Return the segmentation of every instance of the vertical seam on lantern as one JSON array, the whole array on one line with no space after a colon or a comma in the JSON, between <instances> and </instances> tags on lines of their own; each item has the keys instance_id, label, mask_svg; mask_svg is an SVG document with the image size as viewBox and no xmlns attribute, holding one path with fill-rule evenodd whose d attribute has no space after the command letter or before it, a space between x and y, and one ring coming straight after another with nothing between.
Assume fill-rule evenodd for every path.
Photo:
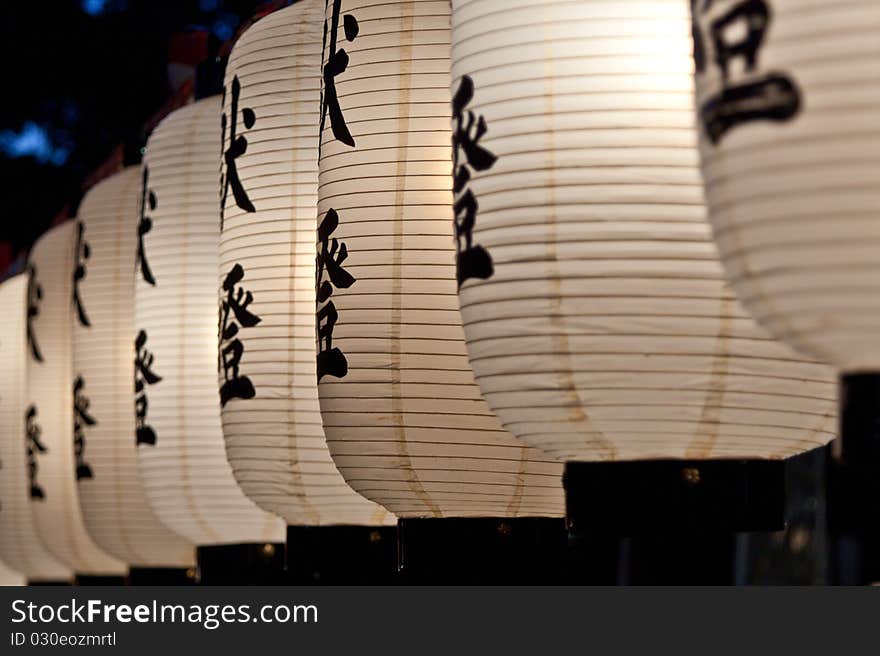
<instances>
[{"instance_id":1,"label":"vertical seam on lantern","mask_svg":"<svg viewBox=\"0 0 880 656\"><path fill-rule=\"evenodd\" d=\"M557 210L555 166L547 166L548 179L545 188L547 192L545 224L547 228L546 257L552 273L549 277L551 288L549 303L548 318L553 330L552 342L560 365L555 374L564 400L561 405L567 409L567 423L581 425L586 429L585 436L591 433L594 437L587 443L593 443L597 451L596 456L603 459L616 460L618 456L616 447L592 421L584 403L577 391L571 357L568 329L562 309L563 280L559 267L557 244ZM545 34L545 73L546 133L550 142L547 152L549 157L554 158L557 151L554 118L555 112L555 75L552 53L555 35L546 33L549 23L546 18L542 23ZM553 9L545 6L545 12Z\"/></svg>"},{"instance_id":2,"label":"vertical seam on lantern","mask_svg":"<svg viewBox=\"0 0 880 656\"><path fill-rule=\"evenodd\" d=\"M289 429L286 460L292 480L291 483L294 490L293 497L304 505L307 514L312 511L305 496L299 464L297 445L297 414L294 407L293 391L296 383L296 365L293 358L288 360L287 380L288 380L287 390L290 396L285 406ZM292 202L289 209L289 219L293 235L288 235L288 271L295 271L296 261L297 202ZM291 87L293 91L289 108L290 114L295 116L299 85L299 67L294 66ZM295 312L295 292L291 274L287 277L287 313ZM295 29L292 35L294 60L301 55L301 44L298 39L301 35L300 29ZM293 196L296 188L296 166L294 162L289 171L289 182ZM295 330L290 327L288 334L288 349L295 350ZM297 28L303 24L307 21L298 23Z\"/></svg>"},{"instance_id":3,"label":"vertical seam on lantern","mask_svg":"<svg viewBox=\"0 0 880 656\"><path fill-rule=\"evenodd\" d=\"M287 405L291 439L287 451L292 483L296 491L295 496L302 505L302 510L312 524L321 524L321 514L312 504L308 495L308 489L303 480L303 474L300 464L298 444L298 413L294 406L293 390L297 380L295 357L288 363L290 399ZM311 26L317 23L316 18L306 15L300 20L294 33L294 61L309 57L313 47L318 47L319 41L311 42ZM295 271L297 263L297 237L299 230L299 203L293 202L290 209L290 217L292 232L289 236L289 246L288 255L289 271ZM290 113L295 118L298 104L301 100L298 91L301 87L301 66L294 66L291 87L294 91L291 102ZM288 312L296 309L294 275L288 275ZM298 167L294 155L290 175L291 188L297 196L296 171ZM295 328L290 328L290 352L296 352ZM310 275L313 279L315 275L314 269Z\"/></svg>"},{"instance_id":4,"label":"vertical seam on lantern","mask_svg":"<svg viewBox=\"0 0 880 656\"><path fill-rule=\"evenodd\" d=\"M73 487L74 495L65 497L64 502L67 512L63 513L65 530L68 536L72 559L80 564L75 568L85 572L93 571L87 558L83 558L83 552L79 543L80 536L72 524L72 515L78 515L84 529L84 521L79 504L79 492L74 479ZM63 288L64 306L72 314L72 308L69 304L72 291L66 274L67 270L72 270L72 265L75 259L73 255L74 241L69 236L64 242L67 251L60 259L65 274L64 279L66 283ZM69 364L69 369L65 374L66 385L71 385L73 381L72 350L72 333L70 339L62 340L60 346L62 350L69 346L70 352L62 354L61 361ZM66 422L70 422L73 414L72 398L71 396L69 411L62 421L62 426ZM65 229L72 235L73 234L69 221ZM68 321L68 325L72 327L72 322ZM68 398L66 393L63 398Z\"/></svg>"},{"instance_id":5,"label":"vertical seam on lantern","mask_svg":"<svg viewBox=\"0 0 880 656\"><path fill-rule=\"evenodd\" d=\"M80 552L76 533L70 523L70 517L72 513L65 511L63 520L64 524L64 531L67 535L70 548L70 558L79 564L74 569L82 569L87 571L90 567L82 567L82 553ZM73 255L73 241L67 238L67 247L68 253L60 258L62 264L61 265L65 270L69 268L73 261L71 256ZM73 369L71 366L70 371L65 372L64 380L66 381L66 386L73 382ZM71 407L69 412L61 413L65 420L73 415L73 408ZM71 290L65 286L63 294L65 301L67 300ZM62 354L61 359L62 363L71 361ZM65 498L65 505L69 507L71 500L70 498ZM64 396L65 400L70 393L69 386L65 392ZM60 347L63 349L65 340L62 340ZM65 275L65 281L68 279Z\"/></svg>"},{"instance_id":6,"label":"vertical seam on lantern","mask_svg":"<svg viewBox=\"0 0 880 656\"><path fill-rule=\"evenodd\" d=\"M789 343L800 345L801 341L798 334L791 325L787 314L777 312L772 301L772 296L763 292L762 278L753 274L750 262L750 252L748 248L744 248L741 236L740 223L733 215L736 211L735 206L731 206L727 211L729 217L723 222L726 233L725 238L732 242L732 246L725 249L724 254L716 247L719 258L723 261L727 259L725 253L738 253L734 260L740 270L739 275L742 281L736 286L745 285L751 287L749 296L758 299L757 303L766 306L761 314L773 317L778 326L773 332L776 337ZM726 151L722 148L716 148L713 152L719 170L727 172L726 158ZM719 189L716 194L726 191L728 176L724 175ZM710 229L714 232L714 224L707 215L706 220L710 222ZM807 349L816 353L815 349ZM704 184L703 195L706 193ZM705 177L701 179L705 184Z\"/></svg>"},{"instance_id":7,"label":"vertical seam on lantern","mask_svg":"<svg viewBox=\"0 0 880 656\"><path fill-rule=\"evenodd\" d=\"M14 542L17 547L18 557L24 563L28 573L35 570L29 556L29 551L24 545L24 531L13 530ZM27 489L23 475L24 469L20 467L12 467L13 488L22 492ZM16 352L23 354L26 352L27 345L24 333L25 329L22 322L18 341L19 348L13 351L13 358ZM20 313L20 320L23 318L26 304L26 287L22 285L22 290L16 304ZM21 408L22 412L15 413L21 418L24 405L22 397L25 393L19 386L18 391L19 403L12 406ZM28 505L29 499L25 498L24 508L28 511L25 517L30 518L32 527L35 529ZM23 363L21 370L26 377L27 361L26 357L19 361ZM24 453L18 460L21 464L25 462ZM23 444L23 439L16 440L19 445ZM23 434L25 430L18 430L19 435ZM16 517L21 517L22 513L17 513Z\"/></svg>"},{"instance_id":8,"label":"vertical seam on lantern","mask_svg":"<svg viewBox=\"0 0 880 656\"><path fill-rule=\"evenodd\" d=\"M219 536L205 519L198 508L187 473L189 470L188 455L185 443L181 445L180 452L182 489L189 505L192 517L208 537L209 541L214 542L219 541ZM209 103L204 103L201 107L195 106L189 121L184 130L184 152L191 153L195 150L194 142L200 135L199 127L202 123L202 116L207 110ZM192 165L186 167L182 176L184 180L181 203L185 208L181 213L181 218L191 214L188 210L192 204ZM187 352L185 335L187 322L180 322L178 339L179 353L178 381L182 381L187 372L186 359ZM187 281L188 252L189 234L189 220L181 220L183 253L181 257L181 280ZM189 432L184 425L186 417L184 396L185 386L182 386L178 404L178 424L180 432L176 439L186 440ZM188 294L186 285L183 293L178 296L186 306ZM219 251L219 206L216 226L217 232L217 243ZM186 307L181 307L180 316L186 316ZM219 401L216 409L219 414Z\"/></svg>"},{"instance_id":9,"label":"vertical seam on lantern","mask_svg":"<svg viewBox=\"0 0 880 656\"><path fill-rule=\"evenodd\" d=\"M324 444L323 456L330 464L333 472L325 477L337 488L359 498L364 505L372 503L361 497L350 488L337 468L330 454L322 421L319 396L315 394L313 409L318 421L317 436ZM325 7L317 0L313 0L304 12L307 16L302 23L315 26L313 43L309 43L310 33L304 34L305 45L300 44L301 49L306 57L315 52L312 47L320 50L322 46L321 31L325 23ZM316 82L318 101L314 111L306 110L306 117L313 116L315 126L319 122L320 112L320 82ZM317 229L317 215L311 211L301 222L308 222L309 231L314 235ZM314 201L317 202L317 189L319 172L316 143L314 166L314 187L310 193L315 195ZM309 258L307 263L310 267L308 275L313 281L316 274L316 252ZM321 524L324 519L320 509L312 509L313 522ZM315 66L316 79L321 80L321 62L321 58L316 57ZM309 374L315 380L317 375L316 368L311 368ZM301 68L297 66L295 74L299 77ZM312 298L312 305L315 305L316 299ZM317 329L313 324L313 333ZM320 142L319 134L316 142ZM316 315L311 314L313 320ZM306 488L305 495L309 494Z\"/></svg>"},{"instance_id":10,"label":"vertical seam on lantern","mask_svg":"<svg viewBox=\"0 0 880 656\"><path fill-rule=\"evenodd\" d=\"M392 234L392 294L390 348L390 359L392 418L398 457L407 474L407 484L434 517L442 516L442 512L421 483L419 475L414 467L409 453L403 415L403 400L401 392L401 357L402 283L401 276L407 160L410 92L412 64L412 44L415 8L415 2L409 1L401 17L400 44L400 64L399 105L397 157L395 177L394 222Z\"/></svg>"},{"instance_id":11,"label":"vertical seam on lantern","mask_svg":"<svg viewBox=\"0 0 880 656\"><path fill-rule=\"evenodd\" d=\"M378 503L374 503L375 508L372 514L371 525L379 526L384 525L390 512Z\"/></svg>"},{"instance_id":12,"label":"vertical seam on lantern","mask_svg":"<svg viewBox=\"0 0 880 656\"><path fill-rule=\"evenodd\" d=\"M138 197L135 184L139 179L134 168L118 175L128 176L121 193L117 198L117 203L112 216L116 228L113 246L113 257L114 269L118 271L123 268L120 264L123 256L119 246L126 241L125 233L130 229L128 219L137 214L128 214L130 199ZM118 470L113 477L116 491L118 517L117 522L120 528L120 537L126 551L145 562L149 560L140 556L128 532L127 514L123 507L125 497ZM116 309L125 307L130 298L118 283L118 275L113 275L114 298L112 305L112 326L111 347L115 352L116 344L116 337L121 331L118 321L122 313ZM112 439L114 464L122 460L120 452L124 450L125 440ZM113 390L124 389L124 381L114 380ZM124 372L122 368L114 367L112 376L116 379Z\"/></svg>"},{"instance_id":13,"label":"vertical seam on lantern","mask_svg":"<svg viewBox=\"0 0 880 656\"><path fill-rule=\"evenodd\" d=\"M731 294L722 283L720 305L720 325L717 333L708 383L708 390L705 397L696 431L686 451L686 458L705 459L710 457L718 438L730 356L730 338L736 301L732 293Z\"/></svg>"},{"instance_id":14,"label":"vertical seam on lantern","mask_svg":"<svg viewBox=\"0 0 880 656\"><path fill-rule=\"evenodd\" d=\"M29 507L30 499L26 497L24 506L26 521L30 520L31 533L46 556L56 564L62 565L67 570L66 563L61 562L41 543L34 518ZM29 555L30 550L25 546L23 532L13 531L18 547L19 557L24 563L29 572L36 570ZM18 467L12 468L15 485L14 489L18 489L20 493L28 489L24 474L24 468ZM18 353L26 354L27 344L24 323L20 327L18 342L19 346ZM23 317L27 301L26 286L22 284L22 288L17 305ZM19 386L18 390L19 406L22 411L17 413L20 422L27 399L25 399L26 393ZM21 370L26 378L27 360L27 354L22 361L23 365ZM24 452L18 462L25 462ZM23 440L19 439L17 443L22 444ZM21 518L22 513L16 515ZM20 430L19 435L25 432ZM25 429L24 424L20 428Z\"/></svg>"},{"instance_id":15,"label":"vertical seam on lantern","mask_svg":"<svg viewBox=\"0 0 880 656\"><path fill-rule=\"evenodd\" d=\"M526 458L528 451L528 447L524 444L520 446L520 457L515 486L509 503L506 510L508 516L517 516L519 512L525 492L525 482L527 466Z\"/></svg>"}]
</instances>

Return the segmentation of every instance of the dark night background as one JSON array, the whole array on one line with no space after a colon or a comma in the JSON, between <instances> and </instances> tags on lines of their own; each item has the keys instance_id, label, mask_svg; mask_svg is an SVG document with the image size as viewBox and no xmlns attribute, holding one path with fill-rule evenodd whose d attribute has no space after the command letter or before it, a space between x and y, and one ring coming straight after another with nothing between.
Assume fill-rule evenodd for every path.
<instances>
[{"instance_id":1,"label":"dark night background","mask_svg":"<svg viewBox=\"0 0 880 656\"><path fill-rule=\"evenodd\" d=\"M7 0L2 3L2 61L6 62L0 117L0 177L3 201L0 206L0 277L11 259L27 249L62 210L67 202L77 202L84 179L103 163L119 143L132 136L174 94L174 84L181 81L180 65L169 68L169 62L198 59L216 51L262 4L259 0L185 0L162 2L151 0L71 0L29 1Z\"/></svg>"}]
</instances>

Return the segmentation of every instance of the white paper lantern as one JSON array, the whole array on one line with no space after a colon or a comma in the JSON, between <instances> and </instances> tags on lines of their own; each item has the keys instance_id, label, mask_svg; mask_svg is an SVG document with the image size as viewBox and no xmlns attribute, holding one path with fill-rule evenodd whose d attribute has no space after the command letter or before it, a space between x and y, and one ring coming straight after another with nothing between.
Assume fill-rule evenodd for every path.
<instances>
[{"instance_id":1,"label":"white paper lantern","mask_svg":"<svg viewBox=\"0 0 880 656\"><path fill-rule=\"evenodd\" d=\"M80 384L73 400L77 411L74 439L84 445L81 476L78 480L81 503L86 524L95 541L105 550L133 566L144 567L188 567L194 564L194 547L160 523L148 503L138 465L135 437L135 419L132 407L132 390L134 375L134 351L132 345L134 330L134 282L136 259L138 208L142 177L140 167L130 167L96 185L84 198L78 212L76 258L74 280L74 375Z\"/></svg>"},{"instance_id":2,"label":"white paper lantern","mask_svg":"<svg viewBox=\"0 0 880 656\"><path fill-rule=\"evenodd\" d=\"M135 325L137 332L136 396L138 453L148 497L156 513L164 524L198 546L284 541L284 526L280 519L263 511L243 494L226 459L217 389L218 346L217 283L220 212L217 188L217 155L220 145L220 98L215 96L184 107L167 116L149 137L144 162L146 184L142 194L141 247L135 286Z\"/></svg>"},{"instance_id":3,"label":"white paper lantern","mask_svg":"<svg viewBox=\"0 0 880 656\"><path fill-rule=\"evenodd\" d=\"M862 2L852 6L801 0L765 0L728 15L723 6L697 6L694 11L697 96L702 159L710 216L727 272L740 298L760 323L784 341L849 373L880 370L880 282L877 252L880 230L876 220L880 201L880 134L876 130L880 88L880 3Z\"/></svg>"},{"instance_id":4,"label":"white paper lantern","mask_svg":"<svg viewBox=\"0 0 880 656\"><path fill-rule=\"evenodd\" d=\"M0 556L9 565L22 573L31 581L65 581L71 577L72 570L52 555L40 539L30 507L31 503L26 436L26 370L29 354L26 336L26 318L28 291L28 274L20 274L0 284L0 304L5 310L4 320L0 324L0 432ZM35 293L34 282L30 287Z\"/></svg>"},{"instance_id":5,"label":"white paper lantern","mask_svg":"<svg viewBox=\"0 0 880 656\"><path fill-rule=\"evenodd\" d=\"M452 224L449 130L449 2L356 1L328 4L325 70L338 73L325 77L319 176L318 357L319 392L326 436L335 462L352 488L402 517L476 517L557 516L562 513L561 467L505 432L480 395L467 359L456 293Z\"/></svg>"},{"instance_id":6,"label":"white paper lantern","mask_svg":"<svg viewBox=\"0 0 880 656\"><path fill-rule=\"evenodd\" d=\"M823 444L833 436L835 395L832 372L825 366L798 355L757 326L727 288L708 227L700 182L692 100L690 27L686 2L679 0L609 1L453 0L452 87L457 99L453 120L457 143L456 176L470 175L456 194L461 304L471 362L486 400L512 434L556 457L568 460L636 460L656 458L783 458Z\"/></svg>"},{"instance_id":7,"label":"white paper lantern","mask_svg":"<svg viewBox=\"0 0 880 656\"><path fill-rule=\"evenodd\" d=\"M27 359L26 396L26 431L31 467L31 507L39 534L51 553L80 575L124 575L127 571L126 564L103 551L91 538L84 524L76 479L84 460L75 454L74 435L74 382L72 352L72 324L74 320L73 278L77 223L68 221L44 234L35 244L29 258L28 267L33 276L28 308L29 355Z\"/></svg>"},{"instance_id":8,"label":"white paper lantern","mask_svg":"<svg viewBox=\"0 0 880 656\"><path fill-rule=\"evenodd\" d=\"M393 514L353 492L338 472L327 449L319 407L315 368L315 239L318 172L317 161L323 0L306 0L261 19L237 40L226 69L225 113L228 121L224 151L229 149L233 125L238 139L246 138L247 150L233 161L235 172L224 166L224 179L230 188L236 175L254 211L241 208L234 194L227 191L220 250L221 330L230 336L222 342L220 384L223 424L229 461L244 492L260 506L281 516L291 525L377 525L395 522ZM255 120L249 129L242 122L243 111L254 111ZM240 115L230 116L233 102Z\"/></svg>"}]
</instances>

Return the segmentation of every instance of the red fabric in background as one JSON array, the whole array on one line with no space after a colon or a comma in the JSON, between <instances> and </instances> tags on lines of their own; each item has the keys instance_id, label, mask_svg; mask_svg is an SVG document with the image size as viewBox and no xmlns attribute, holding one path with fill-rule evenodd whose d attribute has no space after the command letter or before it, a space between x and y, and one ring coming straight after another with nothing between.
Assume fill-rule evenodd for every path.
<instances>
[{"instance_id":1,"label":"red fabric in background","mask_svg":"<svg viewBox=\"0 0 880 656\"><path fill-rule=\"evenodd\" d=\"M168 51L168 62L189 65L195 67L208 56L208 43L209 35L206 30L192 30L192 31L174 33L170 39Z\"/></svg>"},{"instance_id":2,"label":"red fabric in background","mask_svg":"<svg viewBox=\"0 0 880 656\"><path fill-rule=\"evenodd\" d=\"M0 241L0 278L4 277L6 272L11 264L14 256L11 243L7 241Z\"/></svg>"}]
</instances>

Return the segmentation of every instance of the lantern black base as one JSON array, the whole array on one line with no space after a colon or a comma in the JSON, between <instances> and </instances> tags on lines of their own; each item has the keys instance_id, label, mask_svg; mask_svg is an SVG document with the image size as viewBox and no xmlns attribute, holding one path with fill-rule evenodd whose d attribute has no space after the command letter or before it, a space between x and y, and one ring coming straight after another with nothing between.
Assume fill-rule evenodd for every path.
<instances>
[{"instance_id":1,"label":"lantern black base","mask_svg":"<svg viewBox=\"0 0 880 656\"><path fill-rule=\"evenodd\" d=\"M880 468L880 373L865 373L861 374L843 374L839 380L841 461L851 466Z\"/></svg>"},{"instance_id":2,"label":"lantern black base","mask_svg":"<svg viewBox=\"0 0 880 656\"><path fill-rule=\"evenodd\" d=\"M397 559L397 539L395 527L339 525L335 526L287 526L286 566L288 583L294 585L389 585L395 583Z\"/></svg>"},{"instance_id":3,"label":"lantern black base","mask_svg":"<svg viewBox=\"0 0 880 656\"><path fill-rule=\"evenodd\" d=\"M69 587L73 584L68 580L60 580L54 581L50 580L42 581L28 580L27 585L31 587L61 586Z\"/></svg>"},{"instance_id":4,"label":"lantern black base","mask_svg":"<svg viewBox=\"0 0 880 656\"><path fill-rule=\"evenodd\" d=\"M618 559L615 569L616 583L628 585L679 584L695 585L706 584L721 585L734 583L737 533L752 531L776 531L785 527L786 467L784 461L744 460L648 460L616 462L567 462L563 479L566 495L566 509L571 545L576 551L601 539L618 541Z\"/></svg>"},{"instance_id":5,"label":"lantern black base","mask_svg":"<svg viewBox=\"0 0 880 656\"><path fill-rule=\"evenodd\" d=\"M779 530L784 527L785 501L785 461L754 460L647 460L612 462L567 462L563 479L566 496L566 513L570 532L597 531L622 537L676 531L726 532Z\"/></svg>"},{"instance_id":6,"label":"lantern black base","mask_svg":"<svg viewBox=\"0 0 880 656\"><path fill-rule=\"evenodd\" d=\"M241 544L210 546L201 546L197 548L198 578L199 585L218 586L261 585L286 585L284 569L284 545L272 543L247 543Z\"/></svg>"},{"instance_id":7,"label":"lantern black base","mask_svg":"<svg viewBox=\"0 0 880 656\"><path fill-rule=\"evenodd\" d=\"M827 475L827 498L830 551L829 570L831 583L841 585L866 585L880 581L880 373L862 373L858 374L845 374L840 377L840 442L829 449Z\"/></svg>"},{"instance_id":8,"label":"lantern black base","mask_svg":"<svg viewBox=\"0 0 880 656\"><path fill-rule=\"evenodd\" d=\"M566 533L563 519L542 518L430 518L426 519L401 519L398 523L398 571L401 583L425 585L521 585L558 584L565 581L566 569Z\"/></svg>"},{"instance_id":9,"label":"lantern black base","mask_svg":"<svg viewBox=\"0 0 880 656\"><path fill-rule=\"evenodd\" d=\"M179 568L162 568L140 567L131 567L127 579L130 586L186 586L195 584L195 569Z\"/></svg>"},{"instance_id":10,"label":"lantern black base","mask_svg":"<svg viewBox=\"0 0 880 656\"><path fill-rule=\"evenodd\" d=\"M79 586L122 586L126 585L126 581L125 577L119 576L105 576L83 575L75 575L74 585Z\"/></svg>"}]
</instances>

